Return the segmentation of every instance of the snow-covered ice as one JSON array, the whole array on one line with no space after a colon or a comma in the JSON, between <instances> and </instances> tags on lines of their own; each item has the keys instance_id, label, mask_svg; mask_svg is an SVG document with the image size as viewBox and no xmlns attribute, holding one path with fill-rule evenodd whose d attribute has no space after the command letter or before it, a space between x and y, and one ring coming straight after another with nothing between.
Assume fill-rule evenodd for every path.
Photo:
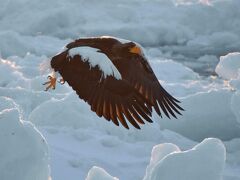
<instances>
[{"instance_id":1,"label":"snow-covered ice","mask_svg":"<svg viewBox=\"0 0 240 180\"><path fill-rule=\"evenodd\" d=\"M73 0L69 1L65 0L51 1L41 0L0 0L0 145L0 180L16 180L14 175L18 176L17 180L47 180L51 175L52 180L77 180L82 179L93 180L101 178L105 180L144 180L181 178L185 180L200 178L206 180L240 180L240 72L240 58L239 54L240 40L240 0L147 0L117 0L113 1L107 0L97 1ZM132 128L127 130L103 119L92 113L88 105L81 100L77 96L67 84L63 85L58 84L55 91L45 92L42 83L47 80L48 71L42 71L38 68L63 49L66 44L77 38L95 36L99 35L114 36L135 41L143 46L145 54L162 86L174 96L181 100L183 106L186 111L176 120L160 119L154 112L153 117L154 123L144 125L140 131ZM14 169L11 173L8 169ZM182 173L178 174L180 169Z\"/></svg>"},{"instance_id":2,"label":"snow-covered ice","mask_svg":"<svg viewBox=\"0 0 240 180\"><path fill-rule=\"evenodd\" d=\"M107 173L104 169L94 166L94 167L90 169L87 176L85 180L119 180L118 178L114 177L113 177Z\"/></svg>"},{"instance_id":3,"label":"snow-covered ice","mask_svg":"<svg viewBox=\"0 0 240 180\"><path fill-rule=\"evenodd\" d=\"M232 105L232 98L235 93L227 89L220 89L216 90L211 90L206 92L202 92L192 95L186 97L182 99L183 105L187 112L184 112L184 116L180 116L177 121L170 121L167 119L161 119L160 122L162 128L167 128L179 133L191 139L199 141L205 138L210 137L217 137L223 140L229 140L240 136L240 127L236 117L233 112L231 107ZM239 109L239 103L235 108ZM213 126L215 128L209 128ZM235 98L233 100L235 103Z\"/></svg>"},{"instance_id":4,"label":"snow-covered ice","mask_svg":"<svg viewBox=\"0 0 240 180\"><path fill-rule=\"evenodd\" d=\"M41 134L34 126L31 122L28 122L20 120L19 113L16 107L10 108L5 107L8 108L3 110L0 113L0 159L1 157L0 166L0 180L12 180L16 179L29 180L47 180L50 176L48 149L45 139ZM1 103L9 104L9 100L3 100L1 97Z\"/></svg>"},{"instance_id":5,"label":"snow-covered ice","mask_svg":"<svg viewBox=\"0 0 240 180\"><path fill-rule=\"evenodd\" d=\"M223 78L229 80L238 78L238 77L240 74L240 53L238 52L233 52L235 53L230 53L225 56L221 56L218 65L216 67L216 73Z\"/></svg>"},{"instance_id":6,"label":"snow-covered ice","mask_svg":"<svg viewBox=\"0 0 240 180\"><path fill-rule=\"evenodd\" d=\"M200 180L205 179L218 180L222 179L223 170L225 165L226 157L226 150L224 145L219 139L209 138L196 145L196 146L189 150L181 151L178 146L170 143L165 143L154 146L152 150L150 162L146 169L146 173L143 180L160 180L158 179L167 180L172 180L176 179L183 180ZM95 166L89 170L86 180L118 180L118 178L110 176L104 169Z\"/></svg>"},{"instance_id":7,"label":"snow-covered ice","mask_svg":"<svg viewBox=\"0 0 240 180\"><path fill-rule=\"evenodd\" d=\"M234 92L231 98L231 106L230 106L232 111L235 115L239 123L240 121L240 113L239 109L240 105L240 95L239 97L240 91L240 53L238 52L234 52L220 57L220 60L215 70L217 74L225 80L225 83L226 85L231 87Z\"/></svg>"},{"instance_id":8,"label":"snow-covered ice","mask_svg":"<svg viewBox=\"0 0 240 180\"><path fill-rule=\"evenodd\" d=\"M191 149L186 151L180 151L178 147L172 144L161 144L153 148L150 164L148 165L147 172L143 180L172 180L176 179L181 180L201 180L205 179L218 180L222 179L222 174L225 163L225 156L226 152L225 147L222 142L217 139L205 139L205 140Z\"/></svg>"},{"instance_id":9,"label":"snow-covered ice","mask_svg":"<svg viewBox=\"0 0 240 180\"><path fill-rule=\"evenodd\" d=\"M181 151L177 145L169 143L165 143L163 144L155 145L152 150L150 162L146 169L146 172L144 177L143 180L147 180L152 179L153 174L154 170L156 172L158 172L158 169L156 168L161 160L167 156L168 155L175 152L179 152Z\"/></svg>"}]
</instances>

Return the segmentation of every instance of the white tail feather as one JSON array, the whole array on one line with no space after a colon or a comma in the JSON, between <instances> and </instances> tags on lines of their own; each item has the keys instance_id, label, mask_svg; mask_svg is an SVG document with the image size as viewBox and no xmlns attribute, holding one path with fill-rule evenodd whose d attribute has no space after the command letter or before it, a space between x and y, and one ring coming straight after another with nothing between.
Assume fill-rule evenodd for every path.
<instances>
[{"instance_id":1,"label":"white tail feather","mask_svg":"<svg viewBox=\"0 0 240 180\"><path fill-rule=\"evenodd\" d=\"M44 60L39 66L40 74L42 75L48 73L50 73L52 70L50 63L50 59L46 59L48 60Z\"/></svg>"}]
</instances>

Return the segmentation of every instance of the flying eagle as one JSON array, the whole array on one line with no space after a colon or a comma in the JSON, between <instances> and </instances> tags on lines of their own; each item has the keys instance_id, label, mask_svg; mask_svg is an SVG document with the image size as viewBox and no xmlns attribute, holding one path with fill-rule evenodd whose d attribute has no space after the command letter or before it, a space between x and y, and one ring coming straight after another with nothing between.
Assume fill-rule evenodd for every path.
<instances>
[{"instance_id":1,"label":"flying eagle","mask_svg":"<svg viewBox=\"0 0 240 180\"><path fill-rule=\"evenodd\" d=\"M145 121L152 122L152 109L154 108L158 115L162 117L163 112L169 118L172 116L176 118L176 113L181 115L182 108L178 105L179 101L169 94L160 84L144 54L140 45L134 42L113 37L105 36L100 37L82 38L67 44L64 50L53 57L50 62L53 72L58 72L62 76L61 83L62 85L65 81L76 91L77 95L91 106L91 110L95 112L99 117L103 117L109 121L112 121L115 125L119 126L119 121L125 128L129 129L128 120L135 128L140 129L139 124L145 124ZM49 81L43 84L47 86L46 91L51 88L55 90L57 77L53 75L48 77Z\"/></svg>"}]
</instances>

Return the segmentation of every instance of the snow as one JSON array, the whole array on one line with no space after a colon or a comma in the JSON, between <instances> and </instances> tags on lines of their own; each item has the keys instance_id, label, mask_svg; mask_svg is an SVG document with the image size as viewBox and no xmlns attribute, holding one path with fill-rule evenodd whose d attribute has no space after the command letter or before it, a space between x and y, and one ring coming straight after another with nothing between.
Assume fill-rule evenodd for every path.
<instances>
[{"instance_id":1,"label":"snow","mask_svg":"<svg viewBox=\"0 0 240 180\"><path fill-rule=\"evenodd\" d=\"M0 114L0 147L1 145L0 154L1 159L0 166L0 179L5 180L17 179L32 180L48 180L50 173L49 167L49 163L48 148L45 140L41 134L34 126L32 123L20 120L18 110L15 108L9 108L1 111ZM8 103L9 99L4 103Z\"/></svg>"},{"instance_id":2,"label":"snow","mask_svg":"<svg viewBox=\"0 0 240 180\"><path fill-rule=\"evenodd\" d=\"M52 180L75 180L100 177L104 179L136 180L160 178L186 179L223 180L240 180L240 116L239 112L240 104L240 77L239 73L240 21L239 0L210 0L206 1L192 0L117 0L113 1L105 0L100 1L70 0L49 1L31 0L1 1L0 12L0 151L0 179L7 180L49 179L51 175ZM79 99L75 92L66 83L62 85L58 84L56 90L45 92L42 83L47 81L48 71L40 71L40 65L46 63L56 54L62 51L64 46L75 39L82 37L91 37L104 35L127 39L141 44L145 50L144 54L149 61L161 85L172 95L178 98L186 111L176 119L161 119L153 112L153 124L145 124L140 131L132 128L128 130L118 127L93 113L85 102ZM108 75L122 76L115 73L112 64L102 65L102 70ZM96 50L90 49L92 55L96 54ZM6 168L14 169L8 172ZM94 61L93 66L98 64Z\"/></svg>"},{"instance_id":3,"label":"snow","mask_svg":"<svg viewBox=\"0 0 240 180\"><path fill-rule=\"evenodd\" d=\"M95 67L97 66L103 73L105 79L108 76L112 76L119 80L120 78L121 80L121 75L117 69L111 61L104 53L99 52L98 53L99 49L88 47L76 47L78 48L73 48L68 51L69 56L73 57L72 58L77 55L80 55L83 61L85 62L85 61L89 62L90 67Z\"/></svg>"},{"instance_id":4,"label":"snow","mask_svg":"<svg viewBox=\"0 0 240 180\"><path fill-rule=\"evenodd\" d=\"M132 41L120 38L111 36L101 36L101 38L112 38L116 39L123 44L131 42Z\"/></svg>"}]
</instances>

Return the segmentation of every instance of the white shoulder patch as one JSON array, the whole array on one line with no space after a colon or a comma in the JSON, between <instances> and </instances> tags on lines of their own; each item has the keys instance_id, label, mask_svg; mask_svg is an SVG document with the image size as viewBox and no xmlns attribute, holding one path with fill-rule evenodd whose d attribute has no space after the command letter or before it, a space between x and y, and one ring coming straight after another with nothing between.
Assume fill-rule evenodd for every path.
<instances>
[{"instance_id":1,"label":"white shoulder patch","mask_svg":"<svg viewBox=\"0 0 240 180\"><path fill-rule=\"evenodd\" d=\"M100 50L99 49L88 47L77 47L69 50L69 56L73 57L72 58L76 55L80 55L81 56L83 61L85 62L88 61L91 67L94 67L98 66L103 73L105 79L107 76L112 76L119 80L120 79L122 79L120 72L118 70L111 61L104 53L98 52L96 52Z\"/></svg>"},{"instance_id":2,"label":"white shoulder patch","mask_svg":"<svg viewBox=\"0 0 240 180\"><path fill-rule=\"evenodd\" d=\"M131 42L130 40L123 39L112 36L101 36L101 38L112 38L117 40L123 44Z\"/></svg>"}]
</instances>

